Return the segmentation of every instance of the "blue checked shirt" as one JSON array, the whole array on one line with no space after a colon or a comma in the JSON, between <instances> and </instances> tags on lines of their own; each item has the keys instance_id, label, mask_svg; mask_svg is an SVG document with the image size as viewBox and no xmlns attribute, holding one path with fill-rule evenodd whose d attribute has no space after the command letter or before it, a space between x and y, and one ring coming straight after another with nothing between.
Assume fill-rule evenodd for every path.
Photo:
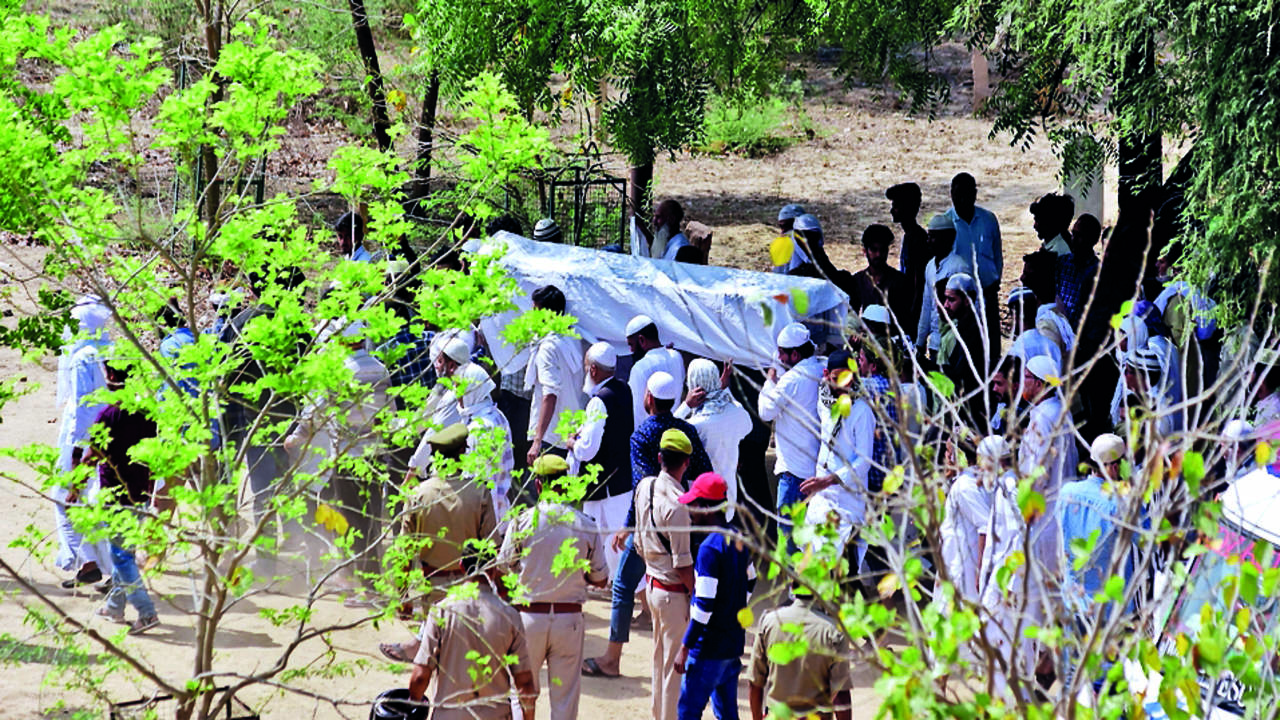
<instances>
[{"instance_id":1,"label":"blue checked shirt","mask_svg":"<svg viewBox=\"0 0 1280 720\"><path fill-rule=\"evenodd\" d=\"M411 330L409 324L405 324L393 338L378 347L378 357L388 363L390 370L390 387L418 384L430 387L435 384L436 377L429 351L431 342L435 335L434 331L425 331L416 335ZM394 352L404 352L397 360L390 360L388 354Z\"/></svg>"},{"instance_id":2,"label":"blue checked shirt","mask_svg":"<svg viewBox=\"0 0 1280 720\"><path fill-rule=\"evenodd\" d=\"M1073 327L1077 327L1093 283L1093 278L1098 268L1099 262L1096 256L1089 258L1083 266L1076 265L1073 254L1058 256L1056 269L1058 300L1064 308L1067 318Z\"/></svg>"},{"instance_id":3,"label":"blue checked shirt","mask_svg":"<svg viewBox=\"0 0 1280 720\"><path fill-rule=\"evenodd\" d=\"M686 487L702 473L712 472L712 466L697 432L692 425L667 413L648 416L633 433L630 440L630 457L633 477L632 486L633 492L643 478L657 476L660 470L658 457L661 435L665 430L673 428L683 431L691 442L692 450L689 466L683 475ZM628 514L625 527L634 527L635 523L634 499Z\"/></svg>"},{"instance_id":4,"label":"blue checked shirt","mask_svg":"<svg viewBox=\"0 0 1280 720\"><path fill-rule=\"evenodd\" d=\"M896 446L890 437L891 427L880 426L877 421L872 450L872 464L867 475L868 489L872 492L880 492L887 471L883 468L893 468L897 463ZM895 428L898 420L897 404L889 394L891 385L887 379L879 374L861 378L861 384L869 399L881 409Z\"/></svg>"}]
</instances>

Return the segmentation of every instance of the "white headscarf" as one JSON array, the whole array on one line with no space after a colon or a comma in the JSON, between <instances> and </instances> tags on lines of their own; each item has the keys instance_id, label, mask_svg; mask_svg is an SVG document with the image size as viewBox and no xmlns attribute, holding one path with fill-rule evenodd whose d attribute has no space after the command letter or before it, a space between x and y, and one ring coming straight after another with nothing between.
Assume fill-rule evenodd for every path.
<instances>
[{"instance_id":1,"label":"white headscarf","mask_svg":"<svg viewBox=\"0 0 1280 720\"><path fill-rule=\"evenodd\" d=\"M484 368L475 363L467 362L458 369L454 377L457 381L466 383L466 387L459 397L459 405L464 415L469 416L479 408L493 404L492 395L495 385Z\"/></svg>"},{"instance_id":2,"label":"white headscarf","mask_svg":"<svg viewBox=\"0 0 1280 720\"><path fill-rule=\"evenodd\" d=\"M722 412L726 407L734 402L733 398L728 388L720 388L720 372L712 361L702 358L696 358L689 363L686 373L686 380L689 388L701 388L706 392L705 399L701 405L691 411L691 417L702 415L713 416Z\"/></svg>"}]
</instances>

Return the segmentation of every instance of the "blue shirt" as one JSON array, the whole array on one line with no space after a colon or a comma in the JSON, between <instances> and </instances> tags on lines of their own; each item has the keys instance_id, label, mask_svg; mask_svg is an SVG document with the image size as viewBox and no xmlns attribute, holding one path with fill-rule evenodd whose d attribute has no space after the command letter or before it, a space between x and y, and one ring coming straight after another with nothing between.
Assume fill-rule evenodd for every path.
<instances>
[{"instance_id":1,"label":"blue shirt","mask_svg":"<svg viewBox=\"0 0 1280 720\"><path fill-rule=\"evenodd\" d=\"M648 416L633 433L630 440L630 455L633 479L632 480L632 492L644 477L657 477L660 470L658 457L661 435L665 430L673 428L683 431L691 442L692 450L689 465L684 474L686 485L703 473L713 471L712 466L696 430L691 424L667 412ZM625 527L635 527L634 501L625 522Z\"/></svg>"},{"instance_id":2,"label":"blue shirt","mask_svg":"<svg viewBox=\"0 0 1280 720\"><path fill-rule=\"evenodd\" d=\"M170 360L176 360L183 347L194 344L195 340L193 332L189 329L184 327L175 330L160 343L159 351L161 356ZM198 385L194 378L177 378L177 385L192 398L198 395ZM179 366L184 370L190 370L195 367L194 363L186 363Z\"/></svg>"},{"instance_id":3,"label":"blue shirt","mask_svg":"<svg viewBox=\"0 0 1280 720\"><path fill-rule=\"evenodd\" d=\"M746 605L756 581L755 567L745 546L739 546L725 536L730 527L724 525L721 532L710 533L699 547L694 565L695 585L690 610L690 620L682 642L692 658L725 659L741 657L745 645L745 631L737 615Z\"/></svg>"},{"instance_id":4,"label":"blue shirt","mask_svg":"<svg viewBox=\"0 0 1280 720\"><path fill-rule=\"evenodd\" d=\"M889 395L891 387L888 379L879 374L861 378L861 384L872 403L877 405L891 422L888 427L878 425L873 437L872 462L867 474L867 487L872 492L878 492L882 489L886 472L885 468L891 468L897 465L896 449L888 431L897 425L898 416L896 400Z\"/></svg>"},{"instance_id":5,"label":"blue shirt","mask_svg":"<svg viewBox=\"0 0 1280 720\"><path fill-rule=\"evenodd\" d=\"M1061 487L1056 505L1063 534L1063 545L1067 558L1065 570L1068 584L1081 584L1088 598L1101 591L1108 577L1115 543L1119 506L1116 499L1102 490L1102 478L1092 475L1083 480L1067 483ZM1079 572L1075 571L1075 557L1070 548L1073 540L1087 540L1095 532L1099 533L1093 552ZM1127 579L1132 571L1130 556L1122 567L1122 572Z\"/></svg>"},{"instance_id":6,"label":"blue shirt","mask_svg":"<svg viewBox=\"0 0 1280 720\"><path fill-rule=\"evenodd\" d=\"M377 348L379 358L386 363L390 371L389 385L395 387L413 384L418 384L429 387L434 385L436 378L429 351L435 333L429 330L415 335L407 324L402 326L395 336ZM393 351L397 353L404 352L395 360L390 359L390 355Z\"/></svg>"},{"instance_id":7,"label":"blue shirt","mask_svg":"<svg viewBox=\"0 0 1280 720\"><path fill-rule=\"evenodd\" d=\"M975 207L971 223L961 219L953 208L946 212L954 222L956 235L953 253L977 268L978 281L985 288L1001 280L1003 264L1001 236L998 222L994 214L982 207Z\"/></svg>"}]
</instances>

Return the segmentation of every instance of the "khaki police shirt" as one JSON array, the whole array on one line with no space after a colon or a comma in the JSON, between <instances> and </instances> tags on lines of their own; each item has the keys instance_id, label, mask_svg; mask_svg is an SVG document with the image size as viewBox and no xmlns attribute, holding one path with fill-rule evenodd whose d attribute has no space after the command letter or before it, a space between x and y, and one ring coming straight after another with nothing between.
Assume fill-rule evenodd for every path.
<instances>
[{"instance_id":1,"label":"khaki police shirt","mask_svg":"<svg viewBox=\"0 0 1280 720\"><path fill-rule=\"evenodd\" d=\"M519 672L532 670L522 623L518 612L492 592L486 580L480 579L478 593L473 598L448 600L432 607L424 626L420 647L413 661L432 670L432 690L429 694L433 720L504 720L511 717L510 696L513 676ZM476 657L467 658L474 650ZM509 664L508 656L515 657Z\"/></svg>"},{"instance_id":2,"label":"khaki police shirt","mask_svg":"<svg viewBox=\"0 0 1280 720\"><path fill-rule=\"evenodd\" d=\"M403 530L406 535L429 538L432 542L420 550L419 559L435 570L449 570L460 569L459 562L467 540L488 538L497 526L490 492L480 484L460 476L445 478L433 475L422 482L408 496L408 510L403 521Z\"/></svg>"},{"instance_id":3,"label":"khaki police shirt","mask_svg":"<svg viewBox=\"0 0 1280 720\"><path fill-rule=\"evenodd\" d=\"M671 528L689 528L691 522L687 507L679 502L679 496L685 492L679 482L664 471L655 477L647 477L641 480L634 494L636 530L634 547L644 561L650 577L672 585L681 585L681 578L676 568L691 567L693 563L690 534L687 530L679 531Z\"/></svg>"},{"instance_id":4,"label":"khaki police shirt","mask_svg":"<svg viewBox=\"0 0 1280 720\"><path fill-rule=\"evenodd\" d=\"M588 582L602 583L608 576L601 537L598 531L592 530L590 520L580 512L563 504L542 502L525 510L508 526L498 559L500 565L517 569L524 595L511 598L513 603L583 603L587 600L586 589Z\"/></svg>"},{"instance_id":5,"label":"khaki police shirt","mask_svg":"<svg viewBox=\"0 0 1280 720\"><path fill-rule=\"evenodd\" d=\"M752 651L749 683L765 688L767 706L785 705L796 714L831 711L835 693L851 689L850 648L845 635L831 618L813 608L809 599L798 599L790 605L772 610L762 616ZM767 650L778 643L794 642L802 638L807 642L807 651L787 664L776 664L768 661ZM783 630L788 625L800 626L802 630L799 635Z\"/></svg>"}]
</instances>

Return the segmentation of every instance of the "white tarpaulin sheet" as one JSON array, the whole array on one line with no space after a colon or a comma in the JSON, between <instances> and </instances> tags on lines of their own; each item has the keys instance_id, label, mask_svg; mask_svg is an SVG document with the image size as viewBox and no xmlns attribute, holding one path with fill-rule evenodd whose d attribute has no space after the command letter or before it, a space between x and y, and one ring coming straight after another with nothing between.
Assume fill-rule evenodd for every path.
<instances>
[{"instance_id":1,"label":"white tarpaulin sheet","mask_svg":"<svg viewBox=\"0 0 1280 720\"><path fill-rule=\"evenodd\" d=\"M761 368L770 364L776 353L775 338L784 325L797 320L819 320L842 328L848 308L848 296L826 280L644 258L572 246L536 242L504 231L485 241L470 243L466 249L482 251L491 246L506 246L500 263L524 293L513 300L522 311L532 308L529 294L548 283L562 289L567 299L567 312L578 319L578 331L587 342L609 341L623 354L628 352L623 328L637 314L649 315L658 326L662 342L680 350L719 361L730 359L741 366ZM524 349L511 347L501 340L500 330L515 314L510 313L483 320L481 326L495 360L505 374L523 372L526 360ZM793 299L780 303L774 296L792 296L797 288L808 296L807 314L797 314ZM767 324L764 307L769 305L772 316Z\"/></svg>"}]
</instances>

